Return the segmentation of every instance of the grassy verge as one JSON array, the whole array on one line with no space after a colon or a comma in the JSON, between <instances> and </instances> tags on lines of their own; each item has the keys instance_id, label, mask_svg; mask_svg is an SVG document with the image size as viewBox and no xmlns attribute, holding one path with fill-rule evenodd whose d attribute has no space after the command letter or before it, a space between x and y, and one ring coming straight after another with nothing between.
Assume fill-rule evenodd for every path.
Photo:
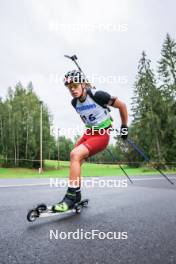
<instances>
[{"instance_id":1,"label":"grassy verge","mask_svg":"<svg viewBox=\"0 0 176 264\"><path fill-rule=\"evenodd\" d=\"M39 174L38 170L29 169L25 168L0 168L0 178L38 178L59 177L67 177L69 174L69 162L65 161L61 161L59 164L59 168L57 168L59 162L55 161L47 161L49 160L45 161L45 169L43 173ZM82 176L119 176L124 175L121 169L120 169L118 165L93 164L85 163L82 167ZM154 175L159 173L155 170L151 168L144 167L138 168L130 168L125 165L123 166L126 172L130 175L136 176L147 175L147 174ZM176 170L168 170L164 173L171 174L176 174Z\"/></svg>"}]
</instances>

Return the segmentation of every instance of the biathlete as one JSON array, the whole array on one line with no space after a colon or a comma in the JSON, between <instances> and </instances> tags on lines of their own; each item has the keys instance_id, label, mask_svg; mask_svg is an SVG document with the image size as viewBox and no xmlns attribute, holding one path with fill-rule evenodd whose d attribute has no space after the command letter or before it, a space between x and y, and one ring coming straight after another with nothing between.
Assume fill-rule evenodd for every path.
<instances>
[{"instance_id":1,"label":"biathlete","mask_svg":"<svg viewBox=\"0 0 176 264\"><path fill-rule=\"evenodd\" d=\"M81 192L80 188L81 166L84 160L89 157L94 155L104 150L108 145L110 139L110 135L109 130L112 126L112 119L109 112L108 105L119 109L121 120L121 138L126 139L128 135L128 129L127 125L128 117L127 108L125 104L116 97L112 96L108 93L100 90L91 89L83 73L77 70L73 70L68 72L65 76L64 80L64 84L69 90L73 98L71 102L73 106L82 119L86 126L86 130L82 137L78 140L76 144L70 154L70 171L68 188L65 196L59 203L55 204L52 208L54 212L64 212L69 210L73 208L75 204L81 201ZM123 134L122 130L125 131Z\"/></svg>"}]
</instances>

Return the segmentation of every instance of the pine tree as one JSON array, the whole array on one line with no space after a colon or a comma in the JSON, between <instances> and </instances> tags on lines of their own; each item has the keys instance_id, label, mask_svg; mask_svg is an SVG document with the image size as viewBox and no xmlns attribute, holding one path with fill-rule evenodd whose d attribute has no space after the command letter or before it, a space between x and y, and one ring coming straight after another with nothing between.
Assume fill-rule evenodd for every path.
<instances>
[{"instance_id":1,"label":"pine tree","mask_svg":"<svg viewBox=\"0 0 176 264\"><path fill-rule=\"evenodd\" d=\"M133 120L131 129L131 133L135 142L141 146L145 152L149 155L151 159L159 161L163 160L163 155L161 145L161 139L162 137L160 127L161 129L160 113L162 101L161 92L157 89L155 77L150 65L151 63L147 57L145 52L143 52L142 57L139 62L138 69L138 73L135 84L134 94L132 106L133 116Z\"/></svg>"},{"instance_id":2,"label":"pine tree","mask_svg":"<svg viewBox=\"0 0 176 264\"><path fill-rule=\"evenodd\" d=\"M159 62L158 71L161 84L159 88L162 93L164 103L163 104L164 111L163 115L164 119L162 125L162 129L164 132L164 136L163 143L165 146L165 159L169 162L176 160L175 156L176 150L176 44L175 40L171 38L169 34L167 34L161 51L161 58Z\"/></svg>"},{"instance_id":3,"label":"pine tree","mask_svg":"<svg viewBox=\"0 0 176 264\"><path fill-rule=\"evenodd\" d=\"M163 88L163 90L165 93L165 95L169 95L175 97L176 95L176 42L171 38L169 34L167 34L161 51L161 58L159 62L159 68L158 70L160 79L162 82L163 83L160 88Z\"/></svg>"}]
</instances>

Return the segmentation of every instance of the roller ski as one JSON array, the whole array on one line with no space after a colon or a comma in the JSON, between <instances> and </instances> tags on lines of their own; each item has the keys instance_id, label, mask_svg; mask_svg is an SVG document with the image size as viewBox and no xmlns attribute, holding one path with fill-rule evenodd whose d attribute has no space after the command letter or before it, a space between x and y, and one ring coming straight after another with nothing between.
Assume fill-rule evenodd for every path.
<instances>
[{"instance_id":1,"label":"roller ski","mask_svg":"<svg viewBox=\"0 0 176 264\"><path fill-rule=\"evenodd\" d=\"M81 212L82 208L87 207L88 203L88 199L81 200L81 193L80 188L68 188L67 192L62 201L52 206L48 206L45 204L40 204L35 208L29 211L27 215L27 220L30 222L32 222L36 220L37 218L42 217L46 217L59 215L64 214L70 212L74 212L78 214Z\"/></svg>"},{"instance_id":2,"label":"roller ski","mask_svg":"<svg viewBox=\"0 0 176 264\"><path fill-rule=\"evenodd\" d=\"M53 211L53 206L48 206L45 204L40 204L35 208L29 211L27 215L27 220L30 222L34 222L36 219L41 218L53 216L59 215L63 215L72 212L78 214L81 212L84 207L87 207L89 200L87 199L85 199L77 203L75 203L74 207L64 212L59 212Z\"/></svg>"}]
</instances>

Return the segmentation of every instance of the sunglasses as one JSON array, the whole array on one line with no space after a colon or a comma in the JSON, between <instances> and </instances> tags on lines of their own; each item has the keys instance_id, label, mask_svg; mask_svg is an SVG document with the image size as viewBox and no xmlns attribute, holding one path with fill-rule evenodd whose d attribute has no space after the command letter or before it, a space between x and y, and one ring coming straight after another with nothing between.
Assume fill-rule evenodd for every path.
<instances>
[{"instance_id":1,"label":"sunglasses","mask_svg":"<svg viewBox=\"0 0 176 264\"><path fill-rule=\"evenodd\" d=\"M75 89L78 88L79 84L80 83L72 83L68 85L67 86L67 87L69 90L73 88Z\"/></svg>"}]
</instances>

